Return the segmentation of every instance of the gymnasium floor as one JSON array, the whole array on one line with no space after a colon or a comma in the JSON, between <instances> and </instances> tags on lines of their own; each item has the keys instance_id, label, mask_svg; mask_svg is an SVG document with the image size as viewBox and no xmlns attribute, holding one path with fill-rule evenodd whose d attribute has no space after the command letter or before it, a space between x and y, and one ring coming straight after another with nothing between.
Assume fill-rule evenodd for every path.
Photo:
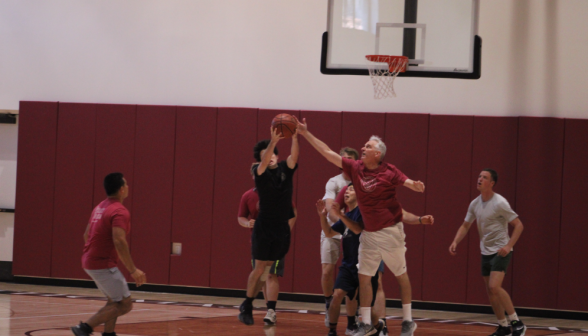
<instances>
[{"instance_id":1,"label":"gymnasium floor","mask_svg":"<svg viewBox=\"0 0 588 336\"><path fill-rule=\"evenodd\" d=\"M133 297L136 301L133 311L127 315L119 318L116 331L119 336L144 335L209 335L221 333L225 335L326 335L327 331L323 323L322 304L299 303L282 301L278 303L278 322L276 327L264 327L262 321L266 309L261 309L255 312L255 326L245 326L237 321L237 307L242 299L175 294L142 292L132 292ZM99 291L95 289L25 285L0 282L0 335L58 336L65 335L72 335L67 327L87 318L105 304ZM413 315L418 324L416 335L488 335L495 329L492 315L413 310ZM527 335L588 335L588 321L582 321L530 318L523 318L528 327ZM400 335L401 310L388 308L387 313L390 335ZM339 335L344 335L346 320L344 314L339 321ZM255 300L256 306L262 305L263 301ZM95 331L94 335L101 335Z\"/></svg>"}]
</instances>

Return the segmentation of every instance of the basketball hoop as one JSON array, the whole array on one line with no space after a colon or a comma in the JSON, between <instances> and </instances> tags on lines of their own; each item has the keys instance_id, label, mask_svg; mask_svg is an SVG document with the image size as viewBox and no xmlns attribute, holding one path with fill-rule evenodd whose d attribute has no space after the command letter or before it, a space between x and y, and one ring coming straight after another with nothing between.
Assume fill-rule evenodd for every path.
<instances>
[{"instance_id":1,"label":"basketball hoop","mask_svg":"<svg viewBox=\"0 0 588 336\"><path fill-rule=\"evenodd\" d=\"M366 55L366 59L370 61L368 68L374 89L374 98L379 99L391 97L396 97L396 96L393 86L394 81L399 72L405 72L408 64L408 57L404 56L371 55ZM388 69L384 69L376 63L388 63Z\"/></svg>"}]
</instances>

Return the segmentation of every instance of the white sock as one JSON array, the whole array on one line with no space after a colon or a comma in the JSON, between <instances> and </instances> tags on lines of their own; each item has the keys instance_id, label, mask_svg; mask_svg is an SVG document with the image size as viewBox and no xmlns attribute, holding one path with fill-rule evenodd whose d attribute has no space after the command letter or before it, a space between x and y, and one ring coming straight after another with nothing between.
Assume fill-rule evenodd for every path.
<instances>
[{"instance_id":1,"label":"white sock","mask_svg":"<svg viewBox=\"0 0 588 336\"><path fill-rule=\"evenodd\" d=\"M402 306L403 312L403 320L406 321L412 321L411 307L411 303L407 304L403 304Z\"/></svg>"},{"instance_id":2,"label":"white sock","mask_svg":"<svg viewBox=\"0 0 588 336\"><path fill-rule=\"evenodd\" d=\"M508 327L508 323L506 318L502 320L498 320L498 323L503 327Z\"/></svg>"},{"instance_id":3,"label":"white sock","mask_svg":"<svg viewBox=\"0 0 588 336\"><path fill-rule=\"evenodd\" d=\"M517 314L516 312L511 315L508 315L509 320L512 321L518 321L519 319Z\"/></svg>"},{"instance_id":4,"label":"white sock","mask_svg":"<svg viewBox=\"0 0 588 336\"><path fill-rule=\"evenodd\" d=\"M361 307L359 308L360 312L360 315L364 324L368 324L371 325L371 307Z\"/></svg>"}]
</instances>

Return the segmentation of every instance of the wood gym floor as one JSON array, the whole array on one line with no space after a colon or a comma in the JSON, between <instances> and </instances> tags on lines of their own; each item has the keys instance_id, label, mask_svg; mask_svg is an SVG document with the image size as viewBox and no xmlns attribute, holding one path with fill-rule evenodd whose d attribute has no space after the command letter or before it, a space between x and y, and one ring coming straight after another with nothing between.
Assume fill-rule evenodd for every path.
<instances>
[{"instance_id":1,"label":"wood gym floor","mask_svg":"<svg viewBox=\"0 0 588 336\"><path fill-rule=\"evenodd\" d=\"M255 325L246 327L237 320L237 307L242 300L238 298L230 298L146 292L131 292L135 302L133 312L118 319L116 331L119 336L207 335L221 334L228 335L260 335L275 336L299 334L308 335L326 335L328 330L324 325L324 305L282 301L278 302L278 324L273 327L264 327L262 320L265 314L262 300L256 300L253 304L261 309L254 311ZM97 289L24 285L0 282L0 335L5 336L21 335L38 336L50 336L72 335L68 327L86 319L104 305L104 299ZM445 335L490 335L495 328L493 315L414 310L413 315L418 324L416 335L430 336ZM529 327L527 335L588 335L588 321L582 321L530 318L522 318ZM388 308L387 316L390 335L400 335L401 310ZM339 322L338 335L344 335L346 323L344 308ZM100 335L101 327L93 335Z\"/></svg>"}]
</instances>

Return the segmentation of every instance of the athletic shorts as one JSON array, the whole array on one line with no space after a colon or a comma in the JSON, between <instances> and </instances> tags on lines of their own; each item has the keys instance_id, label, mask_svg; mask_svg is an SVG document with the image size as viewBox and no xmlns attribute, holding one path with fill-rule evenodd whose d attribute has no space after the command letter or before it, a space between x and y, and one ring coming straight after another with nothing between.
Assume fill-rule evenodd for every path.
<instances>
[{"instance_id":1,"label":"athletic shorts","mask_svg":"<svg viewBox=\"0 0 588 336\"><path fill-rule=\"evenodd\" d=\"M406 236L403 229L403 223L400 222L394 225L375 232L371 232L363 231L360 237L359 258L359 273L365 275L374 276L377 272L381 262L383 261L396 277L405 273L407 270L405 255L406 252L405 241Z\"/></svg>"},{"instance_id":2,"label":"athletic shorts","mask_svg":"<svg viewBox=\"0 0 588 336\"><path fill-rule=\"evenodd\" d=\"M271 266L269 274L274 274L278 276L283 277L284 273L284 259L280 260L276 260ZM252 258L252 268L255 268L255 260L256 259Z\"/></svg>"},{"instance_id":3,"label":"athletic shorts","mask_svg":"<svg viewBox=\"0 0 588 336\"><path fill-rule=\"evenodd\" d=\"M324 237L321 237L321 247L320 251L321 257L321 264L336 264L339 258L340 250L341 239L337 239Z\"/></svg>"},{"instance_id":4,"label":"athletic shorts","mask_svg":"<svg viewBox=\"0 0 588 336\"><path fill-rule=\"evenodd\" d=\"M495 271L498 272L504 272L505 274L511 259L512 255L512 250L508 255L504 257L500 256L496 253L491 255L482 255L481 262L481 272L483 277L490 276L490 273Z\"/></svg>"},{"instance_id":5,"label":"athletic shorts","mask_svg":"<svg viewBox=\"0 0 588 336\"><path fill-rule=\"evenodd\" d=\"M257 218L251 237L252 247L252 256L255 260L268 261L272 261L283 260L289 250L291 236L288 221L284 221L280 223L266 223Z\"/></svg>"},{"instance_id":6,"label":"athletic shorts","mask_svg":"<svg viewBox=\"0 0 588 336\"><path fill-rule=\"evenodd\" d=\"M84 270L94 281L101 292L113 302L119 302L131 295L125 278L118 268L114 266L114 268L95 270Z\"/></svg>"},{"instance_id":7,"label":"athletic shorts","mask_svg":"<svg viewBox=\"0 0 588 336\"><path fill-rule=\"evenodd\" d=\"M358 272L356 268L350 268L343 265L339 267L339 271L335 282L334 289L340 289L346 292L349 299L353 299L359 286L359 281ZM378 285L379 273L376 273L376 275L372 277L371 281L372 287L372 292L373 296L371 305L373 306L375 301L376 295L378 289Z\"/></svg>"}]
</instances>

